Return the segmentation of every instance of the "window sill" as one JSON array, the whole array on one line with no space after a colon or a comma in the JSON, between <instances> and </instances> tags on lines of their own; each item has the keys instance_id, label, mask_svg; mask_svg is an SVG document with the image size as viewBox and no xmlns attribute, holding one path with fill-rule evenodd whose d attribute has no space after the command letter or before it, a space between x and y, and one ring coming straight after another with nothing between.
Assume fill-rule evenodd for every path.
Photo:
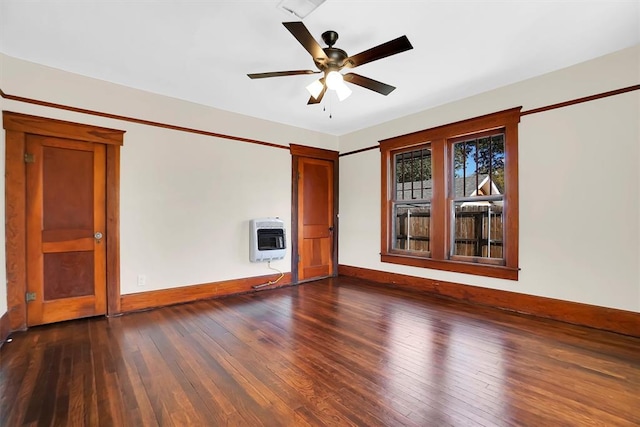
<instances>
[{"instance_id":1,"label":"window sill","mask_svg":"<svg viewBox=\"0 0 640 427\"><path fill-rule=\"evenodd\" d=\"M449 260L435 260L427 258L413 256L390 254L381 254L381 262L447 271L489 277L518 281L518 276L519 268L486 264L472 263Z\"/></svg>"}]
</instances>

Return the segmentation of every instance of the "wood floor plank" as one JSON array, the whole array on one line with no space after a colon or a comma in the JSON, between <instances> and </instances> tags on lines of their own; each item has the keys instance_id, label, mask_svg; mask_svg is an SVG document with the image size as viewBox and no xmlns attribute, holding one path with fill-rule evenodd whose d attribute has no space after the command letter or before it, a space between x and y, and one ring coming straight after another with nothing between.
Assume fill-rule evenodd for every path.
<instances>
[{"instance_id":1,"label":"wood floor plank","mask_svg":"<svg viewBox=\"0 0 640 427\"><path fill-rule=\"evenodd\" d=\"M530 426L565 425L640 426L640 339L447 300L351 278L333 278L289 288L180 305L108 319L95 318L31 328L0 348L0 426L223 426Z\"/></svg>"}]
</instances>

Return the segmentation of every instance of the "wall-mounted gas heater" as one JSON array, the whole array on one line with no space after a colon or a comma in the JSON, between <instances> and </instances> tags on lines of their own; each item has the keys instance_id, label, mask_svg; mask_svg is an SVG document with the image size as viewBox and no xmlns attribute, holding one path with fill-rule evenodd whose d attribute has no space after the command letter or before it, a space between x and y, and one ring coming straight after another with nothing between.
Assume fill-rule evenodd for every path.
<instances>
[{"instance_id":1,"label":"wall-mounted gas heater","mask_svg":"<svg viewBox=\"0 0 640 427\"><path fill-rule=\"evenodd\" d=\"M263 262L283 259L286 254L286 235L283 221L277 218L264 218L260 219L254 219L250 221L250 262Z\"/></svg>"}]
</instances>

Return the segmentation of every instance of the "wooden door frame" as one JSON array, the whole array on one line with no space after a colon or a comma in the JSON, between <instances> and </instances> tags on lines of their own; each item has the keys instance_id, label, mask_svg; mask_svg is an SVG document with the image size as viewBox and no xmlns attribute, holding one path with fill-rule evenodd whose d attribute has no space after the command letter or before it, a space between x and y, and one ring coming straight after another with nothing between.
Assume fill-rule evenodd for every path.
<instances>
[{"instance_id":1,"label":"wooden door frame","mask_svg":"<svg viewBox=\"0 0 640 427\"><path fill-rule=\"evenodd\" d=\"M120 148L123 144L124 131L105 128L7 111L3 111L3 126L6 132L5 141L5 220L7 296L9 323L11 331L24 330L27 326L27 308L25 298L26 288L26 182L25 147L27 134L63 138L102 144L106 145L106 263L107 317L120 313L120 257L119 234Z\"/></svg>"},{"instance_id":2,"label":"wooden door frame","mask_svg":"<svg viewBox=\"0 0 640 427\"><path fill-rule=\"evenodd\" d=\"M299 217L298 206L298 196L299 184L298 176L299 158L309 158L327 160L333 162L333 210L334 226L332 246L333 248L332 258L333 268L333 277L337 276L338 272L338 241L339 223L338 219L339 181L339 153L335 151L295 144L290 144L290 150L292 157L292 194L291 217L292 224L291 229L291 279L294 284L299 283L298 260L299 247L298 242L298 221Z\"/></svg>"}]
</instances>

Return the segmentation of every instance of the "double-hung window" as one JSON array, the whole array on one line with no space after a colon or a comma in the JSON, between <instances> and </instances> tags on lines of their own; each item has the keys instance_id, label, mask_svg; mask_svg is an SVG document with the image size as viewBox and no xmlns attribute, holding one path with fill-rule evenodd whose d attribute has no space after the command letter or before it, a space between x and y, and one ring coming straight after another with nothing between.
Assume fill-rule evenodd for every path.
<instances>
[{"instance_id":1,"label":"double-hung window","mask_svg":"<svg viewBox=\"0 0 640 427\"><path fill-rule=\"evenodd\" d=\"M416 149L411 149L407 151L401 151L393 155L395 182L394 196L392 203L393 216L394 220L392 225L394 238L392 243L393 249L428 256L430 251L430 220L432 189L431 160L431 150L428 144Z\"/></svg>"},{"instance_id":2,"label":"double-hung window","mask_svg":"<svg viewBox=\"0 0 640 427\"><path fill-rule=\"evenodd\" d=\"M389 139L380 142L382 166L382 227L381 260L386 262L517 280L518 274L518 202L517 127L520 115L520 107L492 114Z\"/></svg>"}]
</instances>

